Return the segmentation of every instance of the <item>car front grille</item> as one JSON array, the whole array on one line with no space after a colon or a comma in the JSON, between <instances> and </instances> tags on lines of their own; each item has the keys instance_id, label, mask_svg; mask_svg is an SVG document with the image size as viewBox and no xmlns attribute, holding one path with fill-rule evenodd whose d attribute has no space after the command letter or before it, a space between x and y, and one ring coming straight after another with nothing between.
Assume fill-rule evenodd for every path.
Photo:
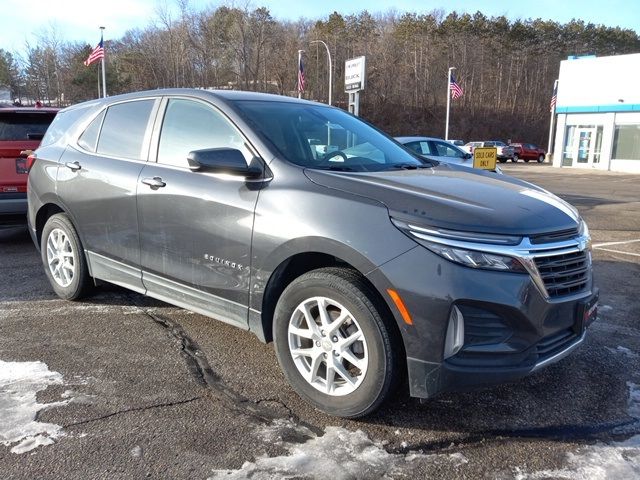
<instances>
[{"instance_id":1,"label":"car front grille","mask_svg":"<svg viewBox=\"0 0 640 480\"><path fill-rule=\"evenodd\" d=\"M587 250L548 256L535 257L535 262L546 289L549 297L552 298L577 293L583 291L587 286L589 279L590 264Z\"/></svg>"},{"instance_id":2,"label":"car front grille","mask_svg":"<svg viewBox=\"0 0 640 480\"><path fill-rule=\"evenodd\" d=\"M570 343L575 340L578 336L572 329L566 329L544 338L535 346L539 357L539 361L552 356L556 353L562 350Z\"/></svg>"},{"instance_id":3,"label":"car front grille","mask_svg":"<svg viewBox=\"0 0 640 480\"><path fill-rule=\"evenodd\" d=\"M578 227L570 229L560 231L543 234L535 235L531 236L530 239L531 243L535 245L570 240L577 237L579 234Z\"/></svg>"}]
</instances>

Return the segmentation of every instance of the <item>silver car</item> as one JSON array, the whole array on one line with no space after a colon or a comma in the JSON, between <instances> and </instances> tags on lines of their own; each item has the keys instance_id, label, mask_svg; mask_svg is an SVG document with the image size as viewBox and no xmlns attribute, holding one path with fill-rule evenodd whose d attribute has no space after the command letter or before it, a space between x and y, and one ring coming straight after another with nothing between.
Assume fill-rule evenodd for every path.
<instances>
[{"instance_id":1,"label":"silver car","mask_svg":"<svg viewBox=\"0 0 640 480\"><path fill-rule=\"evenodd\" d=\"M398 142L419 154L442 162L455 164L471 168L473 168L473 155L457 146L445 140L431 137L413 136L395 137ZM494 172L502 174L501 170L497 165Z\"/></svg>"}]
</instances>

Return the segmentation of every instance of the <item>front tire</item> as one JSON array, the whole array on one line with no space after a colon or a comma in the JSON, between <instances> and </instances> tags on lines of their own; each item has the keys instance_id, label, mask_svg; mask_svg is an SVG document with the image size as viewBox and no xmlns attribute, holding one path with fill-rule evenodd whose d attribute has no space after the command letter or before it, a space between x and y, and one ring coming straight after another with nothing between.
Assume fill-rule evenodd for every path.
<instances>
[{"instance_id":1,"label":"front tire","mask_svg":"<svg viewBox=\"0 0 640 480\"><path fill-rule=\"evenodd\" d=\"M41 239L41 256L46 275L53 289L58 296L67 300L76 300L85 295L90 286L90 278L82 245L76 231L67 215L60 213L50 217L44 226Z\"/></svg>"},{"instance_id":2,"label":"front tire","mask_svg":"<svg viewBox=\"0 0 640 480\"><path fill-rule=\"evenodd\" d=\"M542 155L539 155L538 159L538 163L543 163L545 159L545 156L541 154Z\"/></svg>"},{"instance_id":3,"label":"front tire","mask_svg":"<svg viewBox=\"0 0 640 480\"><path fill-rule=\"evenodd\" d=\"M518 163L519 158L517 154L514 154L513 158L512 156L512 162L516 163L517 161Z\"/></svg>"},{"instance_id":4,"label":"front tire","mask_svg":"<svg viewBox=\"0 0 640 480\"><path fill-rule=\"evenodd\" d=\"M399 377L398 352L394 330L386 325L382 315L384 311L376 294L362 276L351 270L343 268L324 268L309 272L295 279L284 291L277 304L274 317L274 341L277 357L285 376L296 392L305 400L320 410L335 416L354 418L366 415L377 409L389 395L392 386Z\"/></svg>"}]
</instances>

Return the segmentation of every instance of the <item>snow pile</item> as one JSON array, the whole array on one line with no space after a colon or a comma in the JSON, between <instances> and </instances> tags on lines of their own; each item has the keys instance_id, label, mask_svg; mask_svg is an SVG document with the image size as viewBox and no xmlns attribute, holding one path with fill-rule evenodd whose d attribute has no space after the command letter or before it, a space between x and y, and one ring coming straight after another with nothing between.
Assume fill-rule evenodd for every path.
<instances>
[{"instance_id":1,"label":"snow pile","mask_svg":"<svg viewBox=\"0 0 640 480\"><path fill-rule=\"evenodd\" d=\"M261 428L258 432L259 437L267 442L271 441L285 447L289 455L274 457L259 456L254 462L245 462L239 470L215 470L209 480L237 480L249 478L256 480L264 480L276 478L292 478L344 480L358 478L385 478L399 474L405 473L420 462L429 462L448 461L455 467L465 464L469 461L460 453L432 455L413 454L405 455L388 453L381 443L372 441L361 429L354 432L340 427L327 427L323 436L317 436L307 429L296 425L288 421L276 421L270 426ZM281 440L293 438L304 443Z\"/></svg>"},{"instance_id":2,"label":"snow pile","mask_svg":"<svg viewBox=\"0 0 640 480\"><path fill-rule=\"evenodd\" d=\"M18 454L27 452L41 445L49 445L53 443L55 438L63 435L60 425L36 421L36 414L43 409L66 404L69 400L47 404L39 404L36 399L37 392L45 389L50 385L58 385L63 383L62 375L49 370L46 364L39 362L5 362L0 360L0 443L7 446L17 443L10 452Z\"/></svg>"},{"instance_id":3,"label":"snow pile","mask_svg":"<svg viewBox=\"0 0 640 480\"><path fill-rule=\"evenodd\" d=\"M598 444L582 448L575 453L568 453L567 458L568 466L560 470L546 471L541 471L533 473L526 473L516 468L515 480L537 480L556 479L579 480L587 479L592 480L626 480L640 477L640 435L636 435L623 442L614 442L610 444ZM628 415L640 421L640 386L628 381L629 393Z\"/></svg>"}]
</instances>

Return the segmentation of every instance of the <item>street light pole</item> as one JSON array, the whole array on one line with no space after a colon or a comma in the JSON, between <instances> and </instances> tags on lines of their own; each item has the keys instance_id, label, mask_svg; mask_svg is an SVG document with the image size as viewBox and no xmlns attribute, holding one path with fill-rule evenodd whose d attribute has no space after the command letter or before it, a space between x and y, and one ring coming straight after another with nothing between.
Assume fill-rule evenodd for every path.
<instances>
[{"instance_id":1,"label":"street light pole","mask_svg":"<svg viewBox=\"0 0 640 480\"><path fill-rule=\"evenodd\" d=\"M452 71L456 69L455 67L450 67L448 70L447 93L447 100L446 117L445 140L448 140L449 124L450 103L451 95L451 79Z\"/></svg>"},{"instance_id":2,"label":"street light pole","mask_svg":"<svg viewBox=\"0 0 640 480\"><path fill-rule=\"evenodd\" d=\"M328 103L331 107L332 103L332 60L329 48L325 42L321 40L315 40L310 42L310 44L317 43L321 43L325 48L328 56L329 72L329 84L328 99Z\"/></svg>"}]
</instances>

